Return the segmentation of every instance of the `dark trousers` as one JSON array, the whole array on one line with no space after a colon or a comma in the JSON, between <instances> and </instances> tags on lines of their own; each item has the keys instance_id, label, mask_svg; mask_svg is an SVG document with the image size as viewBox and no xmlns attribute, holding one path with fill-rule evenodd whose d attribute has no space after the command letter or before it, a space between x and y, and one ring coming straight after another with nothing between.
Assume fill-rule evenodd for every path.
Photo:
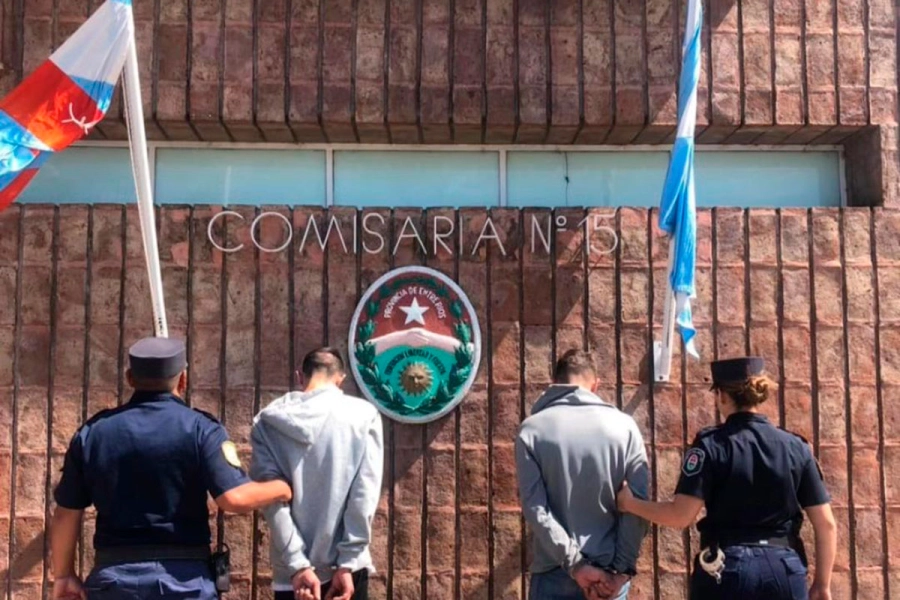
<instances>
[{"instance_id":1,"label":"dark trousers","mask_svg":"<svg viewBox=\"0 0 900 600\"><path fill-rule=\"evenodd\" d=\"M182 598L194 600L217 600L218 596L212 579L210 565L204 561L175 560L171 561L130 563L95 568L85 580L84 585L89 600L164 600L168 598Z\"/></svg>"},{"instance_id":2,"label":"dark trousers","mask_svg":"<svg viewBox=\"0 0 900 600\"><path fill-rule=\"evenodd\" d=\"M700 567L699 560L695 558L690 587L690 600L731 600L739 598L750 600L756 599L771 600L808 600L807 571L798 554L791 549L776 547L737 546L724 549L726 560L720 584Z\"/></svg>"},{"instance_id":3,"label":"dark trousers","mask_svg":"<svg viewBox=\"0 0 900 600\"><path fill-rule=\"evenodd\" d=\"M368 570L364 569L359 571L354 572L352 576L355 590L351 600L368 600L368 585L369 575ZM295 597L293 592L280 591L274 593L274 600L294 600ZM322 586L321 594L321 598L324 599L330 589L330 581Z\"/></svg>"}]
</instances>

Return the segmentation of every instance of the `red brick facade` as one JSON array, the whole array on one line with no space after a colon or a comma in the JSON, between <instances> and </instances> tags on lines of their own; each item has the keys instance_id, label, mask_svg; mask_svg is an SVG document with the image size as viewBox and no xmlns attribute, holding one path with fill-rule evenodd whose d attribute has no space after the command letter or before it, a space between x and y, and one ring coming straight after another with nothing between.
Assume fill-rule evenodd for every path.
<instances>
[{"instance_id":1,"label":"red brick facade","mask_svg":"<svg viewBox=\"0 0 900 600\"><path fill-rule=\"evenodd\" d=\"M411 143L527 143L652 144L672 139L676 118L675 84L679 67L684 2L672 0L333 0L135 0L135 8L149 136L158 139L224 141ZM707 0L699 100L698 142L740 144L847 143L852 204L900 203L897 143L897 26L894 0ZM2 0L0 92L34 69L100 3L90 0ZM125 139L121 102L117 101L95 138Z\"/></svg>"},{"instance_id":2,"label":"red brick facade","mask_svg":"<svg viewBox=\"0 0 900 600\"><path fill-rule=\"evenodd\" d=\"M326 217L321 210L273 208L292 219L298 232L290 252L267 254L252 249L247 231L215 231L219 239L248 247L227 257L211 248L206 229L214 208L163 209L158 219L170 328L190 339L191 403L221 416L245 454L253 412L289 386L292 361L323 341L345 347L352 310L365 287L390 267L425 263L457 277L477 308L486 350L476 385L459 410L430 426L386 425L387 462L383 500L375 526L376 598L524 598L524 528L518 509L512 444L518 423L547 381L554 352L587 344L598 354L605 395L635 415L646 437L656 491L663 498L673 490L683 449L698 429L717 421L702 362L676 360L672 385L648 386L645 358L661 322L666 247L651 212L623 208L611 220L622 242L614 253L586 258L582 233L559 234L550 256L527 242L533 212L492 211L505 255L494 241L454 257L443 251L422 256L414 239L403 239L395 254L352 252L352 210L336 211L349 251L333 233L324 252L311 239L300 249L308 216ZM781 392L765 409L773 420L805 435L814 444L834 499L841 529L834 598L887 599L900 594L900 412L894 399L900 388L900 303L900 214L884 209L701 212L699 220L699 292L695 315L704 360L749 351L765 354ZM14 207L0 215L0 385L0 471L8 484L0 485L0 580L17 600L39 599L46 572L44 531L50 495L68 439L84 417L127 397L122 381L124 349L150 329L151 315L136 211L112 206L33 207ZM683 598L690 550L696 549L697 534L655 529L645 545L633 598ZM265 526L252 517L225 517L222 530L234 553L236 586L227 598L268 598ZM418 223L428 249L430 215L456 217L474 241L483 227L486 211L383 212L385 225L368 221L393 246L407 216ZM263 220L261 239L269 247L279 246L284 229L276 219ZM583 211L562 211L558 215L581 220ZM91 565L88 547L82 567Z\"/></svg>"},{"instance_id":3,"label":"red brick facade","mask_svg":"<svg viewBox=\"0 0 900 600\"><path fill-rule=\"evenodd\" d=\"M495 242L452 255L417 254L415 241L403 240L393 256L394 239L408 216L428 231L432 213L453 217L474 241L488 214L484 211L384 211L387 249L377 254L346 252L334 236L325 252L295 236L290 252L267 254L253 250L245 228L231 234L248 247L227 257L213 249L205 234L213 208L162 209L159 220L170 328L190 339L191 403L220 415L245 452L252 413L290 385L291 364L323 341L345 347L352 310L365 287L392 266L427 263L456 277L477 307L486 350L478 381L459 410L429 427L388 424L385 493L376 524L376 598L525 598L527 554L516 494L512 442L518 422L547 380L556 351L583 344L597 351L607 396L635 415L644 431L659 496L672 492L683 448L698 429L716 421L703 363L677 360L672 385L647 385L646 356L661 324L666 248L650 212L624 209L613 216L621 245L608 256L586 254L581 233L559 234L552 255L530 251L531 212L492 211L505 252ZM270 142L641 144L667 143L674 135L683 0L134 0L149 134L153 139ZM779 399L766 407L772 418L812 440L835 499L841 532L834 598L885 599L900 596L900 415L895 398L900 388L900 215L889 208L839 210L723 211L701 212L696 318L703 360L750 351L764 353L780 385ZM126 346L150 330L150 308L137 214L131 207L28 207L0 213L0 469L0 528L0 598L32 600L48 592L45 529L52 486L68 439L85 417L126 397L122 376ZM707 0L697 141L715 144L842 144L851 205L899 205L897 10L893 0ZM0 0L0 92L5 93L76 29L100 0ZM682 598L696 534L654 529L645 546L633 598ZM253 517L226 517L218 526L233 550L237 584L228 598L269 598L265 528ZM95 139L126 139L119 100ZM303 230L312 210L277 208ZM278 246L282 226L265 220L261 237ZM338 210L346 241L352 238L353 210ZM560 212L574 223L585 215L575 210Z\"/></svg>"}]
</instances>

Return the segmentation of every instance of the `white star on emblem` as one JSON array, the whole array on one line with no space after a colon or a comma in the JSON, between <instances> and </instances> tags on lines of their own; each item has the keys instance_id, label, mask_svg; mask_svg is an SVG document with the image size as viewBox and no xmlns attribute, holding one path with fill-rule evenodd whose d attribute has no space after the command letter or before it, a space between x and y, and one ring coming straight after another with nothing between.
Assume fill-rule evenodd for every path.
<instances>
[{"instance_id":1,"label":"white star on emblem","mask_svg":"<svg viewBox=\"0 0 900 600\"><path fill-rule=\"evenodd\" d=\"M409 307L399 307L407 316L404 325L407 325L413 322L416 322L425 326L424 313L428 311L430 307L423 307L419 305L415 297Z\"/></svg>"}]
</instances>

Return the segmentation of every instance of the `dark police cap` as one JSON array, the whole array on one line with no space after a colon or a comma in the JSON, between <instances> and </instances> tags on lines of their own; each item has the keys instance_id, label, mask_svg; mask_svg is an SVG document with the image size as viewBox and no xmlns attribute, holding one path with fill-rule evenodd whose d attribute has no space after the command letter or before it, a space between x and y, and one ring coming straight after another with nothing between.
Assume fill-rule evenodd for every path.
<instances>
[{"instance_id":1,"label":"dark police cap","mask_svg":"<svg viewBox=\"0 0 900 600\"><path fill-rule=\"evenodd\" d=\"M711 363L712 382L713 388L721 384L732 382L744 381L750 377L758 375L762 373L765 367L764 359L759 357L742 357L716 361Z\"/></svg>"},{"instance_id":2,"label":"dark police cap","mask_svg":"<svg viewBox=\"0 0 900 600\"><path fill-rule=\"evenodd\" d=\"M149 337L138 341L129 350L129 362L132 373L135 377L143 379L169 379L181 373L186 367L186 349L185 344L182 340L170 338Z\"/></svg>"}]
</instances>

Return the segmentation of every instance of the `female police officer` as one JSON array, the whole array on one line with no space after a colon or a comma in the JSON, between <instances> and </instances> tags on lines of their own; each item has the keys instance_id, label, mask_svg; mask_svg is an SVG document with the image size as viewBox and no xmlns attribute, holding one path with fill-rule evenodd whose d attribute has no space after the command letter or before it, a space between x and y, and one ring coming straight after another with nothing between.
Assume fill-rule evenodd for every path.
<instances>
[{"instance_id":1,"label":"female police officer","mask_svg":"<svg viewBox=\"0 0 900 600\"><path fill-rule=\"evenodd\" d=\"M805 439L774 426L756 410L768 398L775 385L763 374L764 360L755 357L717 361L711 365L713 385L724 424L700 431L686 455L673 501L651 502L635 498L626 485L618 494L619 509L665 526L683 528L690 526L705 503L707 513L698 525L702 550L696 559L690 587L691 600L724 599L799 599L830 600L830 581L836 548L836 527L819 467ZM815 580L808 596L806 585L806 558L799 535L804 510L814 526L816 545Z\"/></svg>"}]
</instances>

